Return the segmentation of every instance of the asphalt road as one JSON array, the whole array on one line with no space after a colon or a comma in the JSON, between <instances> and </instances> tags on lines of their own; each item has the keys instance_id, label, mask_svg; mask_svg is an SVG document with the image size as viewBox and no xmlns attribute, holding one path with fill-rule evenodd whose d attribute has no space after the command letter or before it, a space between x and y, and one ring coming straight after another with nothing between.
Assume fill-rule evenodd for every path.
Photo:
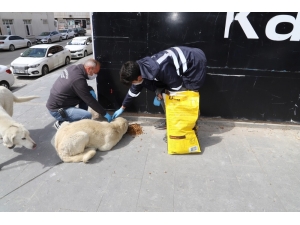
<instances>
[{"instance_id":1,"label":"asphalt road","mask_svg":"<svg viewBox=\"0 0 300 225\"><path fill-rule=\"evenodd\" d=\"M20 49L15 49L17 50L10 52L12 51L4 50L0 50L0 64L10 66L10 63L15 59L20 56L20 54L26 50L28 48L22 48ZM25 86L35 80L41 77L42 76L31 77L15 76L15 82L13 86L9 89L13 92ZM61 42L53 42L64 46L65 46L68 41L70 41L70 39L68 40L64 40ZM52 71L48 74L46 76L52 73L65 67L66 66L62 66ZM71 64L72 64L78 61L78 59L72 59L70 63Z\"/></svg>"}]
</instances>

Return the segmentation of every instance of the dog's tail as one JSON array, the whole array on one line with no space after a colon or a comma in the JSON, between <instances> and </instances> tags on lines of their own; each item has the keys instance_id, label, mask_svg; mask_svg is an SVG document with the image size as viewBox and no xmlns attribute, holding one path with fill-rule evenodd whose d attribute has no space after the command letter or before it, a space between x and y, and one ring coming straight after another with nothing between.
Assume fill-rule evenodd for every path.
<instances>
[{"instance_id":1,"label":"dog's tail","mask_svg":"<svg viewBox=\"0 0 300 225\"><path fill-rule=\"evenodd\" d=\"M19 97L13 96L13 101L17 103L26 102L36 98L39 98L39 96L31 96Z\"/></svg>"}]
</instances>

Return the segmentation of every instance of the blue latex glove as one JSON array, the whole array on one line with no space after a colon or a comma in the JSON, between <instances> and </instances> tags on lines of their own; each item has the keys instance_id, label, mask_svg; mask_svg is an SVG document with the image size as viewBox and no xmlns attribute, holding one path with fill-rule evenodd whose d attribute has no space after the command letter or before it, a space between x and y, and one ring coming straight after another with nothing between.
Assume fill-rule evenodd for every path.
<instances>
[{"instance_id":1,"label":"blue latex glove","mask_svg":"<svg viewBox=\"0 0 300 225\"><path fill-rule=\"evenodd\" d=\"M155 106L160 106L161 102L162 101L158 100L156 96L155 97L153 103Z\"/></svg>"},{"instance_id":2,"label":"blue latex glove","mask_svg":"<svg viewBox=\"0 0 300 225\"><path fill-rule=\"evenodd\" d=\"M109 122L113 121L112 120L112 118L110 114L106 113L106 115L104 116L107 120Z\"/></svg>"},{"instance_id":3,"label":"blue latex glove","mask_svg":"<svg viewBox=\"0 0 300 225\"><path fill-rule=\"evenodd\" d=\"M112 119L114 119L121 115L124 111L125 110L121 108L115 112L112 117Z\"/></svg>"},{"instance_id":4,"label":"blue latex glove","mask_svg":"<svg viewBox=\"0 0 300 225\"><path fill-rule=\"evenodd\" d=\"M92 91L91 89L90 93L96 100L96 95L93 89Z\"/></svg>"}]
</instances>

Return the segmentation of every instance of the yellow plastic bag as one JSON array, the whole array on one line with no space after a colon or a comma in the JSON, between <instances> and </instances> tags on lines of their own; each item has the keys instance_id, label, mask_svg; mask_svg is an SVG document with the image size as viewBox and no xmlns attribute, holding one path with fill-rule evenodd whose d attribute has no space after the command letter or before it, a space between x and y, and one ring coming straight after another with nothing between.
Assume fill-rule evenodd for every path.
<instances>
[{"instance_id":1,"label":"yellow plastic bag","mask_svg":"<svg viewBox=\"0 0 300 225\"><path fill-rule=\"evenodd\" d=\"M200 145L194 129L198 118L199 110L199 92L189 91L182 91L180 92L170 92L170 94L164 96L165 103L166 109L167 133L168 154L182 154L197 153L201 152Z\"/></svg>"}]
</instances>

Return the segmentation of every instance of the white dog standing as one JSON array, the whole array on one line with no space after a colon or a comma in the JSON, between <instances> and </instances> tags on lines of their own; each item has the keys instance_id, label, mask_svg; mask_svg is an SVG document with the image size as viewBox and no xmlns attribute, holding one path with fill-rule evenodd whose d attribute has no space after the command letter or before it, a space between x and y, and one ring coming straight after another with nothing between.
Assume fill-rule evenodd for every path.
<instances>
[{"instance_id":1,"label":"white dog standing","mask_svg":"<svg viewBox=\"0 0 300 225\"><path fill-rule=\"evenodd\" d=\"M96 150L104 151L108 151L120 141L123 135L127 132L128 128L128 121L121 117L119 117L109 123L86 119L70 123L65 121L58 130L55 137L55 147L58 154L61 159L65 162L82 162L86 163L96 154Z\"/></svg>"},{"instance_id":2,"label":"white dog standing","mask_svg":"<svg viewBox=\"0 0 300 225\"><path fill-rule=\"evenodd\" d=\"M33 149L36 147L36 143L31 138L28 130L21 124L16 122L12 119L13 111L13 106L14 102L24 102L29 101L35 98L38 98L38 96L30 96L18 97L14 96L11 91L4 87L0 87L0 137L3 138L3 145L11 149L15 147L21 147L23 146L29 149Z\"/></svg>"}]
</instances>

